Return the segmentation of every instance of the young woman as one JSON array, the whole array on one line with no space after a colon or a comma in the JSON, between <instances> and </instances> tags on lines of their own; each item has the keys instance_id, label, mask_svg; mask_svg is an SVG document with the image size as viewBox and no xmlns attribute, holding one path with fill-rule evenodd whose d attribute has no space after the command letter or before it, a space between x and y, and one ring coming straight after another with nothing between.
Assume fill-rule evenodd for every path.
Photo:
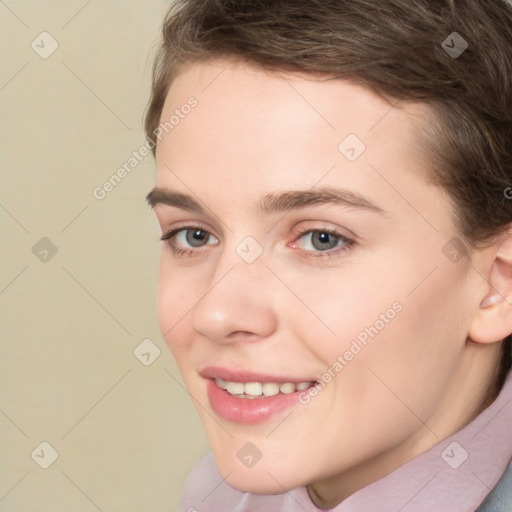
<instances>
[{"instance_id":1,"label":"young woman","mask_svg":"<svg viewBox=\"0 0 512 512\"><path fill-rule=\"evenodd\" d=\"M512 404L511 350L512 314L512 9L505 0L183 0L175 2L164 22L162 45L154 67L152 95L146 117L146 129L157 159L157 184L147 197L161 224L163 245L159 281L159 319L162 333L175 357L205 429L212 451L190 473L183 495L183 511L295 511L464 512L511 510Z\"/></svg>"}]
</instances>

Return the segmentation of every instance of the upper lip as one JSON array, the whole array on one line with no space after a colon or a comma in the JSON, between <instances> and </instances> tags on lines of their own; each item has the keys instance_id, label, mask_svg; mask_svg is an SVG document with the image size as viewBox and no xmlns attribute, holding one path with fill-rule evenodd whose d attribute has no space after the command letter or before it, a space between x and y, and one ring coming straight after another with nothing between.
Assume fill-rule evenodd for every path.
<instances>
[{"instance_id":1,"label":"upper lip","mask_svg":"<svg viewBox=\"0 0 512 512\"><path fill-rule=\"evenodd\" d=\"M246 370L237 370L214 366L206 366L199 372L202 377L212 379L219 378L231 382L238 382L242 383L255 382L291 383L310 382L315 382L316 378L299 378L287 376L283 376L283 374L278 374L262 373Z\"/></svg>"}]
</instances>

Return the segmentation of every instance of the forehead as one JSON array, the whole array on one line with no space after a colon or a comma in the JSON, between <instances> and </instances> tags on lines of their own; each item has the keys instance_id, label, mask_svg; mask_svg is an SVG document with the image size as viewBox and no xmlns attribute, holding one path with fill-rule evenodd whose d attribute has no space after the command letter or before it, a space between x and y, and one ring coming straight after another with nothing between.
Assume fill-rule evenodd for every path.
<instances>
[{"instance_id":1,"label":"forehead","mask_svg":"<svg viewBox=\"0 0 512 512\"><path fill-rule=\"evenodd\" d=\"M348 128L368 130L375 126L397 101L387 101L368 89L345 80L319 76L275 71L266 71L254 66L236 61L220 61L216 60L185 65L171 84L162 113L162 119L165 120L191 96L197 97L201 110L217 114L219 121L238 113L247 119L246 125L250 129L249 121L273 120L277 126L295 120L308 121L320 130L326 129L335 132ZM421 105L400 105L399 112L403 114L421 114ZM244 111L240 112L239 105L245 105ZM267 126L267 132L272 133L271 126ZM301 134L298 129L296 135Z\"/></svg>"},{"instance_id":2,"label":"forehead","mask_svg":"<svg viewBox=\"0 0 512 512\"><path fill-rule=\"evenodd\" d=\"M395 184L417 181L426 166L424 154L420 147L420 132L429 110L424 105L391 103L366 88L343 80L276 72L267 72L256 67L236 62L211 61L186 65L171 84L161 116L161 124L174 117L176 121L157 145L157 185L174 187L182 190L187 183L200 184L206 189L214 185L220 190L223 184L237 184L244 193L257 192L262 196L272 190L313 186L321 181L326 185L345 185L374 192L378 187L390 195L395 194L386 183L389 173L404 172L410 176L400 176ZM192 97L198 104L192 109L182 108ZM422 178L417 185L425 186Z\"/></svg>"},{"instance_id":3,"label":"forehead","mask_svg":"<svg viewBox=\"0 0 512 512\"><path fill-rule=\"evenodd\" d=\"M406 136L410 139L415 135L428 110L425 105L399 102L392 99L388 101L366 88L343 80L317 76L265 71L255 66L235 61L214 61L185 65L171 84L161 115L161 122L168 120L193 96L198 104L189 116L172 129L171 143L182 135L188 135L200 125L203 129L195 135L208 136L218 143L222 141L222 132L236 126L238 140L254 138L271 145L286 141L293 144L288 148L299 148L303 142L313 142L313 136L335 142L349 133L356 133L364 141L378 142L378 137L383 131L375 128L392 126L396 133L395 138Z\"/></svg>"}]
</instances>

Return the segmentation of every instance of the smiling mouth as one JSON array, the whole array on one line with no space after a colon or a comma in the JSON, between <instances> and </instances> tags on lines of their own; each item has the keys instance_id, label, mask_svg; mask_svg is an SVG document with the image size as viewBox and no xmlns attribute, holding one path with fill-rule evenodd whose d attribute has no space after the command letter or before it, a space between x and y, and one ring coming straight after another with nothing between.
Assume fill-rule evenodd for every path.
<instances>
[{"instance_id":1,"label":"smiling mouth","mask_svg":"<svg viewBox=\"0 0 512 512\"><path fill-rule=\"evenodd\" d=\"M313 381L307 381L295 383L291 382L278 383L276 382L239 382L229 381L219 378L214 379L217 386L222 389L227 391L231 395L238 398L251 399L260 399L281 394L285 395L308 389L317 383Z\"/></svg>"}]
</instances>

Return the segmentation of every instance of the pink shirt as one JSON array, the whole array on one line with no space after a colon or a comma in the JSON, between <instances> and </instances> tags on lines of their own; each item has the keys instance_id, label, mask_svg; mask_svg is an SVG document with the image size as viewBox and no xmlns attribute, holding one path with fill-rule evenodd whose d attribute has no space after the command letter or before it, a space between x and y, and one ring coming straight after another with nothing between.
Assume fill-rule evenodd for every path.
<instances>
[{"instance_id":1,"label":"pink shirt","mask_svg":"<svg viewBox=\"0 0 512 512\"><path fill-rule=\"evenodd\" d=\"M512 372L509 372L505 383L497 399L467 426L439 444L380 479L357 491L331 510L335 512L474 512L499 481L512 458ZM236 490L223 481L212 456L208 454L195 465L187 478L182 497L181 512L317 512L321 510L314 505L305 486L277 495L254 495Z\"/></svg>"}]
</instances>

